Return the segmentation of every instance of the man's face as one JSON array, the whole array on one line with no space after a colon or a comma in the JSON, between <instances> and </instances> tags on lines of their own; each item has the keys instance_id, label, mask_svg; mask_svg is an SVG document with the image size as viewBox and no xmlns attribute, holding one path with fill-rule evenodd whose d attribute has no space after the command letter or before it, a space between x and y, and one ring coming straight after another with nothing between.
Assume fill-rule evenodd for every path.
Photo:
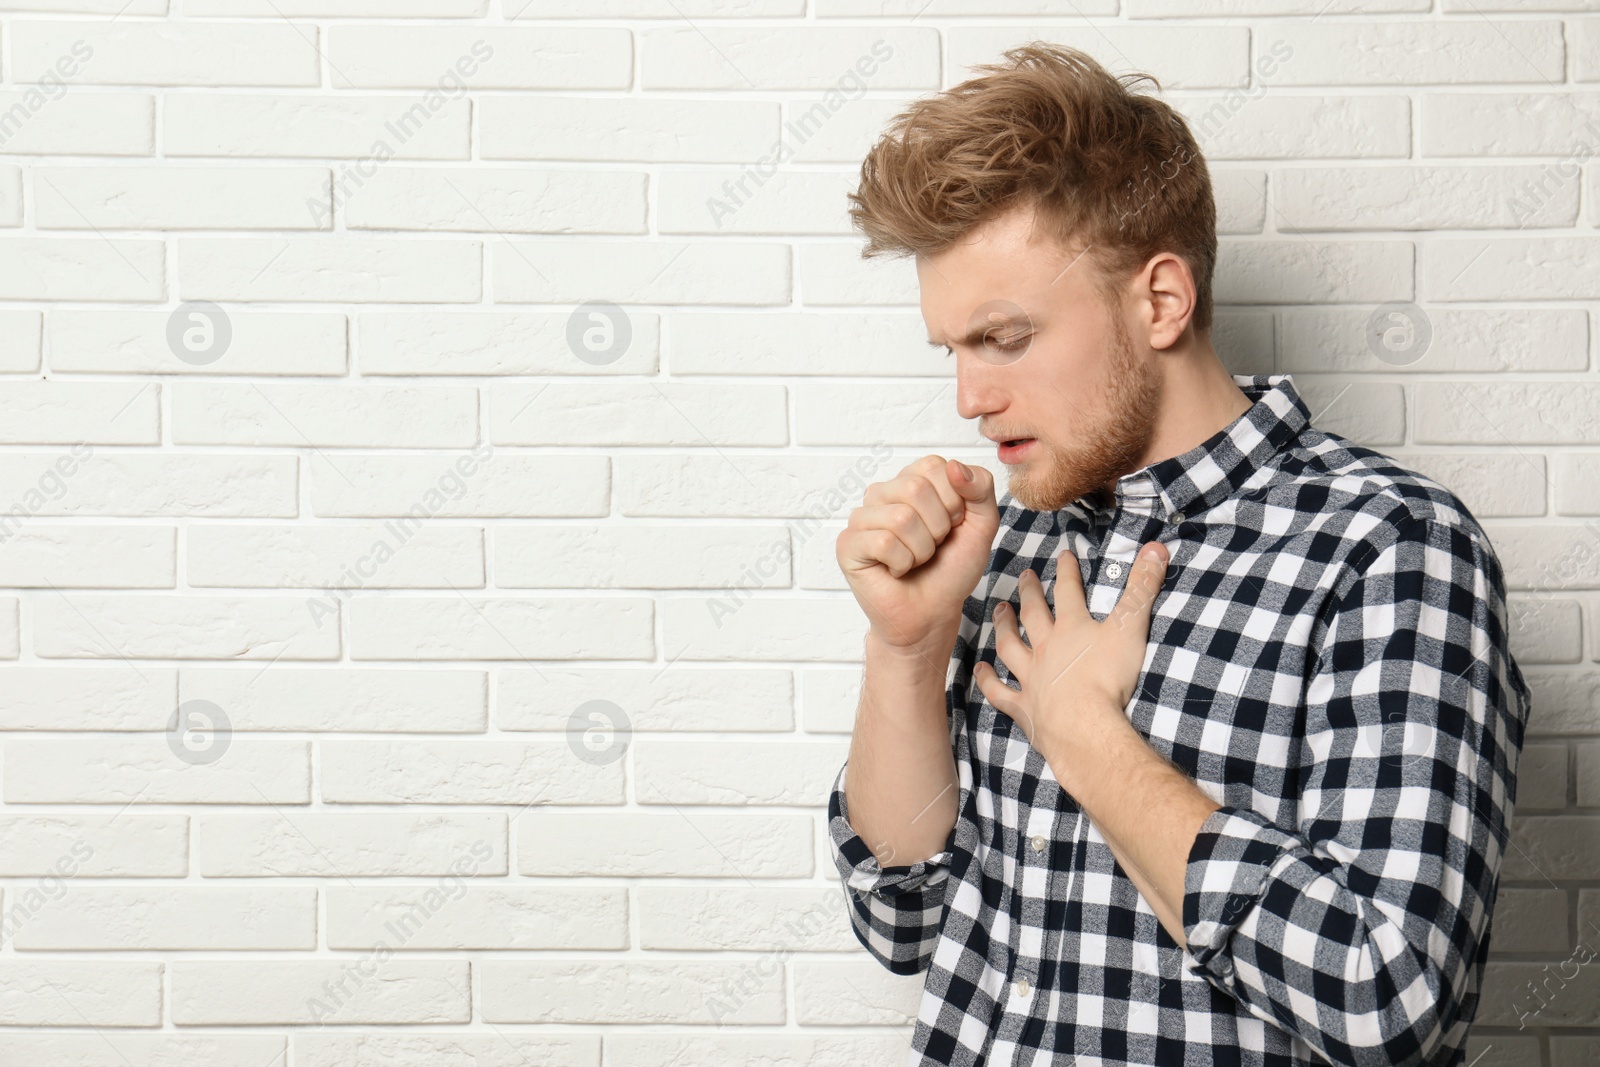
<instances>
[{"instance_id":1,"label":"man's face","mask_svg":"<svg viewBox=\"0 0 1600 1067\"><path fill-rule=\"evenodd\" d=\"M1032 212L1023 207L993 219L952 249L917 260L922 312L932 343L952 349L956 363L958 413L965 419L980 418L979 432L998 441L1027 439L1021 447L1000 446L998 456L1008 469L1010 494L1025 507L1041 511L1056 510L1142 466L1155 422L1161 382L1151 349L1135 350L1121 311L1108 307L1094 286L1090 259L1079 247L1065 250L1047 239L1029 240Z\"/></svg>"}]
</instances>

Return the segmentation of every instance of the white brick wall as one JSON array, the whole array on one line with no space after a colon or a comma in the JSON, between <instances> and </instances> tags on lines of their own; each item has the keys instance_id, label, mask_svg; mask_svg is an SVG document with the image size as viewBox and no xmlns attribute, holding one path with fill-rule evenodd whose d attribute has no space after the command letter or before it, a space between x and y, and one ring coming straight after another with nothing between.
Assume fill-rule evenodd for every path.
<instances>
[{"instance_id":1,"label":"white brick wall","mask_svg":"<svg viewBox=\"0 0 1600 1067\"><path fill-rule=\"evenodd\" d=\"M293 0L0 0L0 1063L8 1067L524 1067L902 1063L921 982L889 975L853 944L828 856L822 809L852 728L863 621L833 563L832 540L865 486L931 450L1003 470L953 410L950 365L925 348L910 264L860 261L845 211L862 153L897 107L1036 35L1087 49L1115 69L1148 69L1195 128L1214 174L1222 239L1216 345L1235 373L1292 372L1323 426L1393 452L1454 488L1494 533L1517 607L1513 642L1537 701L1473 1055L1486 1065L1577 1065L1599 1057L1600 968L1590 966L1520 1030L1525 986L1600 939L1600 395L1590 306L1600 297L1600 2L1592 0ZM1433 335L1425 359L1380 361L1363 341L1369 316L1384 302L1419 304Z\"/></svg>"}]
</instances>

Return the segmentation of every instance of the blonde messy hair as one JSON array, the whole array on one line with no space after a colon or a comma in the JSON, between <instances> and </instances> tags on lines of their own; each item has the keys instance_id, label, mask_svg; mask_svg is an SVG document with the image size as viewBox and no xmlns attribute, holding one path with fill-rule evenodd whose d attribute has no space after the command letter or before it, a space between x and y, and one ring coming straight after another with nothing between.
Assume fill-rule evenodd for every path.
<instances>
[{"instance_id":1,"label":"blonde messy hair","mask_svg":"<svg viewBox=\"0 0 1600 1067\"><path fill-rule=\"evenodd\" d=\"M1082 241L1097 269L1097 288L1110 301L1130 275L1160 251L1172 252L1186 260L1196 282L1197 298L1192 321L1198 332L1212 324L1212 283L1217 250L1215 207L1207 166L1184 119L1163 100L1129 90L1143 80L1161 88L1154 76L1141 73L1113 76L1088 54L1071 48L1035 41L1004 52L1006 62L975 67L981 74L937 95L921 99L896 116L864 160L849 216L868 239L863 259L885 253L931 255L951 247L980 224L1012 207L1031 203L1045 232L1069 248Z\"/></svg>"}]
</instances>

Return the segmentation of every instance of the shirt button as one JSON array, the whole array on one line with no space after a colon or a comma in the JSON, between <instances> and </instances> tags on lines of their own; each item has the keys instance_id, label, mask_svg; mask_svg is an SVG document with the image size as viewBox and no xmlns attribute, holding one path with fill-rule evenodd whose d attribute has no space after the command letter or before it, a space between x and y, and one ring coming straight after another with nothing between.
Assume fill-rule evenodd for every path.
<instances>
[{"instance_id":1,"label":"shirt button","mask_svg":"<svg viewBox=\"0 0 1600 1067\"><path fill-rule=\"evenodd\" d=\"M1122 563L1113 561L1107 564L1106 571L1107 577L1114 581L1119 579L1122 574Z\"/></svg>"},{"instance_id":2,"label":"shirt button","mask_svg":"<svg viewBox=\"0 0 1600 1067\"><path fill-rule=\"evenodd\" d=\"M1022 979L1014 983L1014 992L1017 997L1024 998L1028 996L1031 990L1031 985L1027 979Z\"/></svg>"},{"instance_id":3,"label":"shirt button","mask_svg":"<svg viewBox=\"0 0 1600 1067\"><path fill-rule=\"evenodd\" d=\"M1176 524L1180 524L1185 521L1185 515L1181 512L1175 512L1170 516L1170 521Z\"/></svg>"},{"instance_id":4,"label":"shirt button","mask_svg":"<svg viewBox=\"0 0 1600 1067\"><path fill-rule=\"evenodd\" d=\"M1041 835L1036 835L1031 838L1030 845L1035 852L1040 852L1044 851L1046 844L1046 839Z\"/></svg>"}]
</instances>

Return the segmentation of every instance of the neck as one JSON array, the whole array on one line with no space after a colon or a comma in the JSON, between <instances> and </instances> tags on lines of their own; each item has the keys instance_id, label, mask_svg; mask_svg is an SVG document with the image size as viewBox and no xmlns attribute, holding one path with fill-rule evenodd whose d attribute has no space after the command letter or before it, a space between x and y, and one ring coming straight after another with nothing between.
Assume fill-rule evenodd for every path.
<instances>
[{"instance_id":1,"label":"neck","mask_svg":"<svg viewBox=\"0 0 1600 1067\"><path fill-rule=\"evenodd\" d=\"M1194 339L1177 348L1156 354L1161 384L1152 434L1146 452L1133 469L1138 469L1188 451L1229 425L1252 406L1253 402L1239 387L1206 338L1195 336L1189 332ZM1103 500L1115 500L1114 480L1102 488Z\"/></svg>"}]
</instances>

